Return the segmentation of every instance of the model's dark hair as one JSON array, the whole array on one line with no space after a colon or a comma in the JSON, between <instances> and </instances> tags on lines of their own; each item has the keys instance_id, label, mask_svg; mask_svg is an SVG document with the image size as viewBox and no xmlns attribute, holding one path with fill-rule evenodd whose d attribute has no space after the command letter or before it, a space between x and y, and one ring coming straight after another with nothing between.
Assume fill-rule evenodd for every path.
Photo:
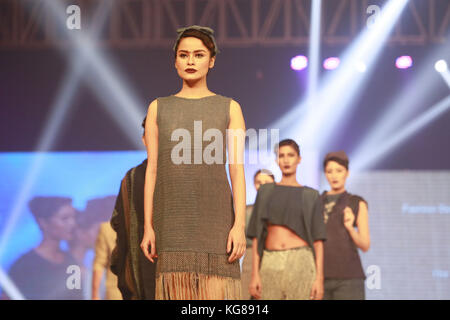
<instances>
[{"instance_id":1,"label":"model's dark hair","mask_svg":"<svg viewBox=\"0 0 450 320\"><path fill-rule=\"evenodd\" d=\"M36 221L41 228L40 219L48 220L60 210L64 206L68 205L72 205L72 199L68 197L50 196L36 196L28 202L28 206Z\"/></svg>"},{"instance_id":2,"label":"model's dark hair","mask_svg":"<svg viewBox=\"0 0 450 320\"><path fill-rule=\"evenodd\" d=\"M205 33L195 29L189 29L191 30L187 30L180 36L175 45L175 58L176 58L179 45L179 44L183 38L190 37L194 37L200 39L202 42L207 48L210 53L210 58L216 56L215 47L215 45L211 37Z\"/></svg>"},{"instance_id":3,"label":"model's dark hair","mask_svg":"<svg viewBox=\"0 0 450 320\"><path fill-rule=\"evenodd\" d=\"M274 151L277 156L278 152L278 151L280 147L287 146L291 146L296 152L300 157L300 148L299 146L294 140L290 139L284 139L279 143L275 145Z\"/></svg>"},{"instance_id":4,"label":"model's dark hair","mask_svg":"<svg viewBox=\"0 0 450 320\"><path fill-rule=\"evenodd\" d=\"M145 128L146 120L147 116L145 116L143 120L141 125L143 129L143 136L145 136Z\"/></svg>"},{"instance_id":5,"label":"model's dark hair","mask_svg":"<svg viewBox=\"0 0 450 320\"><path fill-rule=\"evenodd\" d=\"M323 169L325 172L328 162L333 161L334 161L343 166L348 170L349 166L349 161L347 160L336 157L328 157L330 158L326 158L323 163Z\"/></svg>"},{"instance_id":6,"label":"model's dark hair","mask_svg":"<svg viewBox=\"0 0 450 320\"><path fill-rule=\"evenodd\" d=\"M257 176L260 174L265 174L269 176L275 181L275 178L273 174L270 170L264 169L259 169L259 170L255 172L253 179L253 181L255 181Z\"/></svg>"}]
</instances>

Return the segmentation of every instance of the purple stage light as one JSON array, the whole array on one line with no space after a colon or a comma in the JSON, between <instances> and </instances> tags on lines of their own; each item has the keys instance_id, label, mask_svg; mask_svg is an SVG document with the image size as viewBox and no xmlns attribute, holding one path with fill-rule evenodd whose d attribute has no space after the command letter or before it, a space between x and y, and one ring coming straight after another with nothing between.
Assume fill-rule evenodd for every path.
<instances>
[{"instance_id":1,"label":"purple stage light","mask_svg":"<svg viewBox=\"0 0 450 320\"><path fill-rule=\"evenodd\" d=\"M409 56L401 56L396 59L396 67L399 69L406 69L412 67L413 63L413 61L411 57Z\"/></svg>"},{"instance_id":2,"label":"purple stage light","mask_svg":"<svg viewBox=\"0 0 450 320\"><path fill-rule=\"evenodd\" d=\"M295 56L295 57L291 59L291 68L294 70L298 71L302 70L306 68L308 64L308 60L307 57L299 55L300 56Z\"/></svg>"},{"instance_id":3,"label":"purple stage light","mask_svg":"<svg viewBox=\"0 0 450 320\"><path fill-rule=\"evenodd\" d=\"M339 65L340 63L340 59L336 57L331 57L326 59L325 59L323 63L323 67L327 70L332 70L336 69Z\"/></svg>"}]
</instances>

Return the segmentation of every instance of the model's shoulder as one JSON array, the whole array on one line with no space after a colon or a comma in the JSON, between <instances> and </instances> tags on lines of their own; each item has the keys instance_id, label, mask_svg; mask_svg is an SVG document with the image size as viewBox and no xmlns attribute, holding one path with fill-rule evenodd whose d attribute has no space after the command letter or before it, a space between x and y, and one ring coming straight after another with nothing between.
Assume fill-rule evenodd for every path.
<instances>
[{"instance_id":1,"label":"model's shoulder","mask_svg":"<svg viewBox=\"0 0 450 320\"><path fill-rule=\"evenodd\" d=\"M361 196L354 194L349 194L352 199L352 201L353 201L358 204L361 202L366 203L364 204L368 205L367 201Z\"/></svg>"},{"instance_id":2,"label":"model's shoulder","mask_svg":"<svg viewBox=\"0 0 450 320\"><path fill-rule=\"evenodd\" d=\"M38 255L33 248L25 253L15 260L13 264L10 269L10 272L13 271L29 266L33 265L36 261L36 260L40 260Z\"/></svg>"},{"instance_id":3,"label":"model's shoulder","mask_svg":"<svg viewBox=\"0 0 450 320\"><path fill-rule=\"evenodd\" d=\"M273 190L275 185L275 183L264 183L266 184L262 184L259 188L258 193L263 194L267 193Z\"/></svg>"},{"instance_id":4,"label":"model's shoulder","mask_svg":"<svg viewBox=\"0 0 450 320\"><path fill-rule=\"evenodd\" d=\"M140 171L142 171L143 170L145 174L146 165L146 161L145 161L140 164L140 165L130 168L125 174L122 180L123 181L127 179L131 179L133 172Z\"/></svg>"},{"instance_id":5,"label":"model's shoulder","mask_svg":"<svg viewBox=\"0 0 450 320\"><path fill-rule=\"evenodd\" d=\"M159 103L157 102L162 103L163 103L167 101L169 101L175 98L174 95L167 95L169 96L164 96L155 98L150 104L151 105L156 105Z\"/></svg>"},{"instance_id":6,"label":"model's shoulder","mask_svg":"<svg viewBox=\"0 0 450 320\"><path fill-rule=\"evenodd\" d=\"M303 192L307 195L313 197L319 197L320 195L319 191L313 188L308 186L304 186L303 188Z\"/></svg>"}]
</instances>

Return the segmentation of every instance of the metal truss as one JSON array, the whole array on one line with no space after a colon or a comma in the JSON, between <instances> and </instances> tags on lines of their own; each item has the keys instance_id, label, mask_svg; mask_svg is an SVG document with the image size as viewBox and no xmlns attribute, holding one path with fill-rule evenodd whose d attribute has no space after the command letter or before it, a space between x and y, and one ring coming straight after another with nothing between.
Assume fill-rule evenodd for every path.
<instances>
[{"instance_id":1,"label":"metal truss","mask_svg":"<svg viewBox=\"0 0 450 320\"><path fill-rule=\"evenodd\" d=\"M218 43L221 47L288 46L306 46L309 42L309 28L311 0L75 0L71 1L57 0L0 0L0 47L15 47L38 48L68 44L67 29L66 25L60 25L47 6L49 1L59 1L65 4L64 8L73 4L78 5L81 10L81 32L88 30L91 23L90 19L100 1L115 1L114 5L101 38L100 44L119 48L142 47L167 47L173 44L176 29L183 26L195 24L209 26L215 29ZM388 43L392 45L412 45L423 46L434 43L444 43L449 34L450 12L450 0L410 0ZM322 31L321 40L324 45L335 46L348 44L365 27L368 16L366 9L371 4L382 6L387 0L323 0L322 9ZM61 12L65 18L69 15L65 12Z\"/></svg>"}]
</instances>

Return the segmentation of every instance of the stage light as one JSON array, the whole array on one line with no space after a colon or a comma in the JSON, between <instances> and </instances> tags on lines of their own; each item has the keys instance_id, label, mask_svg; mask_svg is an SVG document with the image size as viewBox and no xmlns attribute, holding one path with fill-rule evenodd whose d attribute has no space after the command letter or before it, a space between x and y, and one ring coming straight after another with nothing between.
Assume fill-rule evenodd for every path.
<instances>
[{"instance_id":1,"label":"stage light","mask_svg":"<svg viewBox=\"0 0 450 320\"><path fill-rule=\"evenodd\" d=\"M71 102L77 90L79 83L88 64L84 56L80 55L72 57L70 72L66 75L61 83L62 84L50 108L50 114L46 122L42 133L35 148L36 152L30 166L27 169L27 173L18 194L15 198L13 207L9 214L9 219L2 233L0 240L0 257L2 256L8 241L19 219L28 200L35 182L38 177L45 160L45 152L50 150L53 147L59 131L71 106ZM101 4L97 9L94 18L95 23L92 26L92 36L99 37L109 11L105 6L105 4Z\"/></svg>"},{"instance_id":2,"label":"stage light","mask_svg":"<svg viewBox=\"0 0 450 320\"><path fill-rule=\"evenodd\" d=\"M316 95L317 91L319 75L320 67L320 40L321 14L321 10L322 0L312 0L311 7L311 20L310 24L309 47L309 59L308 76L307 99L310 99Z\"/></svg>"},{"instance_id":3,"label":"stage light","mask_svg":"<svg viewBox=\"0 0 450 320\"><path fill-rule=\"evenodd\" d=\"M440 59L442 60L438 60L435 64L435 69L442 77L449 87L450 89L450 71L448 70L448 66L446 62L447 61Z\"/></svg>"},{"instance_id":4,"label":"stage light","mask_svg":"<svg viewBox=\"0 0 450 320\"><path fill-rule=\"evenodd\" d=\"M350 103L369 79L368 71L372 70L377 58L403 10L407 4L409 0L390 0L383 8L373 27L364 29L340 57L341 61L338 69L327 74L321 84L317 93L312 97L305 98L293 109L269 125L270 128L276 128L284 130L284 135L299 141L303 141L303 145L310 143L310 148L323 149L334 131L337 125L342 125L343 121L342 117L355 105ZM354 65L358 60L365 63L368 72L358 72ZM327 126L322 126L326 118Z\"/></svg>"},{"instance_id":5,"label":"stage light","mask_svg":"<svg viewBox=\"0 0 450 320\"><path fill-rule=\"evenodd\" d=\"M365 63L361 61L359 61L354 64L355 71L356 70L358 72L363 73L367 71L367 67Z\"/></svg>"},{"instance_id":6,"label":"stage light","mask_svg":"<svg viewBox=\"0 0 450 320\"><path fill-rule=\"evenodd\" d=\"M396 63L395 64L398 69L407 69L413 66L413 61L411 57L409 56L401 56L396 59Z\"/></svg>"},{"instance_id":7,"label":"stage light","mask_svg":"<svg viewBox=\"0 0 450 320\"><path fill-rule=\"evenodd\" d=\"M340 63L340 59L336 57L331 57L324 60L323 65L324 69L328 70L332 70L336 69L339 65Z\"/></svg>"},{"instance_id":8,"label":"stage light","mask_svg":"<svg viewBox=\"0 0 450 320\"><path fill-rule=\"evenodd\" d=\"M447 71L448 70L448 66L446 62L446 61L441 59L436 62L434 66L436 71L440 73L443 73Z\"/></svg>"},{"instance_id":9,"label":"stage light","mask_svg":"<svg viewBox=\"0 0 450 320\"><path fill-rule=\"evenodd\" d=\"M105 21L112 6L113 2L101 2L96 12L95 24L92 29L93 34L75 33L68 32L67 36L74 45L75 52L69 56L72 71L66 78L60 91L53 105L50 116L36 148L37 153L35 158L29 167L21 189L14 201L14 205L9 217L10 217L0 238L0 258L10 236L24 208L45 159L45 151L51 150L59 129L63 122L67 111L70 107L70 102L76 91L79 80L83 73L83 65L88 64L94 76L89 75L85 78L98 97L102 100L103 104L101 104L116 122L137 148L142 148L140 126L143 116L136 99L129 85L119 77L106 55L97 51L94 43L99 34L95 35L96 32L100 30L99 26ZM50 1L45 3L49 10L59 22L65 25L64 17L59 14L64 11L62 5L57 2Z\"/></svg>"},{"instance_id":10,"label":"stage light","mask_svg":"<svg viewBox=\"0 0 450 320\"><path fill-rule=\"evenodd\" d=\"M24 300L25 298L10 279L6 273L1 267L0 269L0 285L1 287L9 298L15 300Z\"/></svg>"},{"instance_id":11,"label":"stage light","mask_svg":"<svg viewBox=\"0 0 450 320\"><path fill-rule=\"evenodd\" d=\"M338 69L333 72L328 73L313 101L306 100L298 107L284 116L270 127L279 128L289 128L284 132L292 138L299 141L303 141L304 145L309 143L311 148L321 149L325 148L337 126L343 124L343 117L356 105L351 103L354 98L368 81L370 76L367 71L372 70L388 37L409 0L390 0L383 8L381 13L374 26L361 32L352 44L340 57L341 61ZM354 68L357 61L363 61L368 69L365 73L359 72ZM298 121L302 108L307 110L305 115ZM313 107L305 109L304 105ZM326 120L327 126L323 125Z\"/></svg>"},{"instance_id":12,"label":"stage light","mask_svg":"<svg viewBox=\"0 0 450 320\"><path fill-rule=\"evenodd\" d=\"M295 56L295 57L291 59L291 68L294 70L299 71L305 69L308 65L308 61L307 57L300 55L299 56Z\"/></svg>"},{"instance_id":13,"label":"stage light","mask_svg":"<svg viewBox=\"0 0 450 320\"><path fill-rule=\"evenodd\" d=\"M391 150L398 145L419 132L424 127L442 115L450 109L450 95L430 108L424 113L413 120L406 126L397 131L379 144L370 151L370 154L365 155L363 158L358 158L353 161L352 168L353 171L360 171L363 169L367 169L371 167Z\"/></svg>"},{"instance_id":14,"label":"stage light","mask_svg":"<svg viewBox=\"0 0 450 320\"><path fill-rule=\"evenodd\" d=\"M423 107L425 99L428 95L438 94L439 86L439 78L431 67L436 59L450 50L450 44L434 50L420 66L417 72L418 76L414 77L410 83L402 89L402 90L388 105L387 111L382 115L372 127L368 128L367 132L361 140L357 147L352 151L350 157L357 168L359 162L366 162L365 158L370 157L374 149L378 148L379 145L390 138L405 123L418 109Z\"/></svg>"}]
</instances>

